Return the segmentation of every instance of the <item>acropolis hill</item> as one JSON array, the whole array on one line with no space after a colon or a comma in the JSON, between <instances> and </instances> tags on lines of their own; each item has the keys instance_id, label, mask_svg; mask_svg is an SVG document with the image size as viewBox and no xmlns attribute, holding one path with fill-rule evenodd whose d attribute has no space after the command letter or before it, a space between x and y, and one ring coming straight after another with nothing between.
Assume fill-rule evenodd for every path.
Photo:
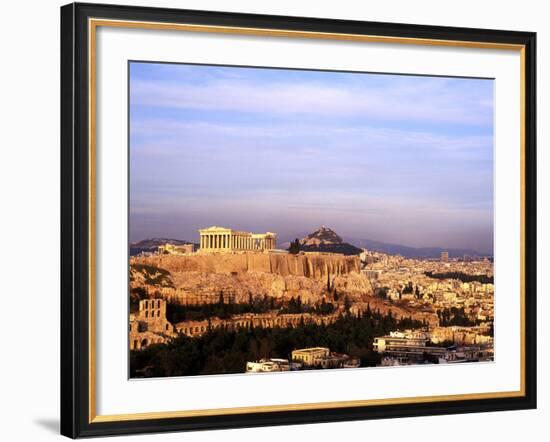
<instances>
[{"instance_id":1,"label":"acropolis hill","mask_svg":"<svg viewBox=\"0 0 550 442\"><path fill-rule=\"evenodd\" d=\"M353 309L360 311L369 305L385 313L390 309L398 316L416 316L432 320L431 315L412 312L374 296L372 281L361 272L361 260L358 254L349 256L338 253L312 251L293 253L276 249L276 234L269 232L262 234L239 231L217 226L200 229L200 246L198 250L191 244L166 244L158 246L158 252L132 257L130 261L130 291L134 293L138 290L150 299L159 298L181 305L194 306L218 303L221 295L226 303L249 303L251 298L272 298L286 305L293 298L309 305L317 305L323 301L332 302L339 310L346 299L353 304ZM329 230L323 226L319 231L323 233Z\"/></svg>"},{"instance_id":2,"label":"acropolis hill","mask_svg":"<svg viewBox=\"0 0 550 442\"><path fill-rule=\"evenodd\" d=\"M217 302L221 291L234 302L247 302L250 296L269 296L281 299L287 299L300 296L304 302L318 302L326 292L329 285L340 292L358 300L364 296L373 293L368 279L361 275L359 258L325 254L305 254L293 255L266 251L262 252L247 251L230 254L219 254L167 255L132 258L131 287L140 286L144 287L148 293L156 292L164 298L183 304L196 304ZM135 271L140 265L162 269L170 273L169 280L164 286L155 286L144 284L145 280Z\"/></svg>"},{"instance_id":3,"label":"acropolis hill","mask_svg":"<svg viewBox=\"0 0 550 442\"><path fill-rule=\"evenodd\" d=\"M360 257L326 253L307 253L291 254L285 251L275 249L276 237L275 233L255 234L214 226L200 230L202 248L192 252L186 245L172 247L168 244L159 247L159 253L132 257L130 263L130 290L142 289L150 296L159 296L169 301L185 305L199 305L217 302L221 292L228 301L240 303L249 301L250 296L257 297L267 296L282 300L300 297L303 302L315 303L320 301L330 288L359 302L373 292L368 279L361 275ZM151 277L151 273L165 272L163 283Z\"/></svg>"}]
</instances>

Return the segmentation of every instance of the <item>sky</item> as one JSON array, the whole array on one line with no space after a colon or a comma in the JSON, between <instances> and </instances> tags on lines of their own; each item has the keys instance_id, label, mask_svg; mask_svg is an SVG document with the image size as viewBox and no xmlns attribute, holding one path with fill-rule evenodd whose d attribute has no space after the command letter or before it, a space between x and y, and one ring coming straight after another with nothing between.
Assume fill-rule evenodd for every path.
<instances>
[{"instance_id":1,"label":"sky","mask_svg":"<svg viewBox=\"0 0 550 442\"><path fill-rule=\"evenodd\" d=\"M481 253L493 253L493 80L321 71L130 62L130 242L157 236L199 242L198 229L213 225L261 233L267 231L276 232L281 242L310 232L324 224L346 238L368 239L417 247L471 248Z\"/></svg>"}]
</instances>

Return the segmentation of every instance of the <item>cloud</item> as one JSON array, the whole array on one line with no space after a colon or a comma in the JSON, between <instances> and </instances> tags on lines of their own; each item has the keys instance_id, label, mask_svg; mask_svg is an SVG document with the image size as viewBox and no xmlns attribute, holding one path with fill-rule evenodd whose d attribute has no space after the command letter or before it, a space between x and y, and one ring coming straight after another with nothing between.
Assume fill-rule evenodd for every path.
<instances>
[{"instance_id":1,"label":"cloud","mask_svg":"<svg viewBox=\"0 0 550 442\"><path fill-rule=\"evenodd\" d=\"M211 80L204 84L151 80L134 80L131 84L131 98L133 106L145 106L186 109L202 111L222 111L254 114L291 115L304 115L335 118L348 118L353 116L368 117L380 120L450 122L454 124L487 125L492 122L492 95L479 95L479 90L460 87L445 79L420 79L394 82L388 81L381 85L362 84L357 82L349 84L300 81L288 82L281 80L268 83L257 81L245 81L239 78L235 79L220 78Z\"/></svg>"},{"instance_id":2,"label":"cloud","mask_svg":"<svg viewBox=\"0 0 550 442\"><path fill-rule=\"evenodd\" d=\"M318 153L328 154L332 148L338 148L335 152L338 156L347 148L375 146L379 149L403 149L401 148L430 150L449 153L484 150L491 154L493 139L492 135L444 134L421 130L378 127L364 124L347 125L334 122L321 125L310 122L278 121L270 124L252 123L231 123L202 121L194 122L184 122L172 119L134 119L131 124L132 146L137 154L149 154L153 155L174 154L186 155L185 148L194 144L204 145L197 153L206 155L223 150L227 151L228 147L245 150L260 143L267 154L274 149L279 155L287 144L310 155Z\"/></svg>"},{"instance_id":3,"label":"cloud","mask_svg":"<svg viewBox=\"0 0 550 442\"><path fill-rule=\"evenodd\" d=\"M221 224L235 228L255 231L274 230L282 237L290 236L321 224L329 225L342 235L356 238L373 239L415 246L469 247L486 252L492 247L492 210L485 208L462 208L455 205L423 198L408 198L400 196L381 197L365 195L343 195L339 193L320 193L308 191L298 192L291 194L280 192L264 192L242 196L237 200L229 200L218 195L207 198L176 196L152 199L146 204L132 204L132 224L152 234L159 225L170 226L184 239L195 239L197 229L209 224Z\"/></svg>"},{"instance_id":4,"label":"cloud","mask_svg":"<svg viewBox=\"0 0 550 442\"><path fill-rule=\"evenodd\" d=\"M161 70L150 65L131 78L130 165L131 226L134 237L175 235L184 239L193 239L198 227L211 224L222 224L246 230L269 230L291 235L322 224L329 225L345 236L423 246L492 247L493 181L493 94L491 81L373 75L330 74L292 71L197 67L174 68L163 65Z\"/></svg>"},{"instance_id":5,"label":"cloud","mask_svg":"<svg viewBox=\"0 0 550 442\"><path fill-rule=\"evenodd\" d=\"M192 123L148 119L132 123L131 159L132 167L132 192L154 189L158 194L171 193L214 195L231 191L233 199L255 191L317 188L321 193L331 188L343 192L372 192L383 195L397 194L408 195L439 195L441 200L491 201L492 195L492 137L484 135L452 136L421 131L367 127L353 127L291 123L277 123L270 126L254 124Z\"/></svg>"}]
</instances>

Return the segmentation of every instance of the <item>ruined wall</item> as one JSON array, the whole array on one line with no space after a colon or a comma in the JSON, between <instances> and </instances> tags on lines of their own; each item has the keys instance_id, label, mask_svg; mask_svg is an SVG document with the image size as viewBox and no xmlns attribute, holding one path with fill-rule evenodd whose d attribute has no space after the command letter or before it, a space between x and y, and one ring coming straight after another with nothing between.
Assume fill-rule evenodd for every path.
<instances>
[{"instance_id":1,"label":"ruined wall","mask_svg":"<svg viewBox=\"0 0 550 442\"><path fill-rule=\"evenodd\" d=\"M130 314L130 325L129 342L130 350L138 350L143 349L152 344L166 343L177 334L173 325L166 319L166 301L163 299L148 299L139 301L139 311L135 314Z\"/></svg>"},{"instance_id":2,"label":"ruined wall","mask_svg":"<svg viewBox=\"0 0 550 442\"><path fill-rule=\"evenodd\" d=\"M251 272L270 273L282 276L302 276L310 278L326 280L328 276L334 276L345 275L353 272L360 273L360 262L358 256L349 256L325 254L301 254L297 255L274 253L260 253L248 252L248 253L196 255L186 256L156 256L132 258L132 263L140 263L163 268L173 273L184 272L219 273L231 274Z\"/></svg>"},{"instance_id":3,"label":"ruined wall","mask_svg":"<svg viewBox=\"0 0 550 442\"><path fill-rule=\"evenodd\" d=\"M175 327L178 332L191 336L200 336L207 332L210 328L217 329L222 327L228 330L235 330L245 328L256 327L267 328L297 326L302 323L309 324L325 325L333 323L338 320L340 312L329 315L314 315L309 313L293 314L282 314L280 315L274 312L260 314L249 314L235 315L229 319L210 318L209 320L195 321L185 321L175 324Z\"/></svg>"}]
</instances>

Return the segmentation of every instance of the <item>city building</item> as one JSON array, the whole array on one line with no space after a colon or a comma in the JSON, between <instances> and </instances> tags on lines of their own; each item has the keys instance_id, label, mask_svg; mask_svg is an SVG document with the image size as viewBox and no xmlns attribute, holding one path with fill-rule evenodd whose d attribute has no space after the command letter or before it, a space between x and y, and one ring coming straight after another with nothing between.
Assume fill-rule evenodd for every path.
<instances>
[{"instance_id":1,"label":"city building","mask_svg":"<svg viewBox=\"0 0 550 442\"><path fill-rule=\"evenodd\" d=\"M321 347L313 347L309 348L299 349L292 351L292 360L301 362L307 366L313 366L320 365L322 359L327 357L331 354L329 348Z\"/></svg>"},{"instance_id":2,"label":"city building","mask_svg":"<svg viewBox=\"0 0 550 442\"><path fill-rule=\"evenodd\" d=\"M437 344L446 341L461 345L493 345L493 338L489 334L489 329L488 324L483 324L479 326L466 327L462 326L436 327L432 328L429 333L432 342Z\"/></svg>"},{"instance_id":3,"label":"city building","mask_svg":"<svg viewBox=\"0 0 550 442\"><path fill-rule=\"evenodd\" d=\"M321 347L313 347L311 348L298 349L292 351L292 361L302 363L304 367L313 368L321 368L325 369L330 368L356 368L360 366L360 360L357 358L353 358L345 354L331 353L329 348Z\"/></svg>"},{"instance_id":4,"label":"city building","mask_svg":"<svg viewBox=\"0 0 550 442\"><path fill-rule=\"evenodd\" d=\"M364 269L360 272L364 275L369 279L373 280L377 280L379 277L381 273L381 271L380 270L376 270Z\"/></svg>"},{"instance_id":5,"label":"city building","mask_svg":"<svg viewBox=\"0 0 550 442\"><path fill-rule=\"evenodd\" d=\"M176 255L186 255L194 253L194 244L188 244L176 245L167 243L158 247L158 254L161 255L165 254Z\"/></svg>"},{"instance_id":6,"label":"city building","mask_svg":"<svg viewBox=\"0 0 550 442\"><path fill-rule=\"evenodd\" d=\"M275 249L276 245L276 233L268 232L262 234L258 234L242 231L238 231L228 228L216 226L212 226L199 230L200 238L200 250L203 252L220 252L243 251L261 251Z\"/></svg>"},{"instance_id":7,"label":"city building","mask_svg":"<svg viewBox=\"0 0 550 442\"><path fill-rule=\"evenodd\" d=\"M441 334L443 327L437 329L437 338L431 333L426 334L422 332L409 331L405 332L392 332L387 336L374 338L373 349L383 355L380 366L407 365L423 362L438 363L456 363L493 360L493 340L489 337L479 335L479 340L469 335L460 334L460 336L456 334L461 328L449 327L445 330L454 334ZM429 345L435 343L446 341L455 342L448 347ZM460 341L463 345L457 345ZM427 336L433 335L431 339Z\"/></svg>"},{"instance_id":8,"label":"city building","mask_svg":"<svg viewBox=\"0 0 550 442\"><path fill-rule=\"evenodd\" d=\"M251 362L247 362L246 367L246 373L254 373L277 372L288 371L293 370L298 368L286 359L270 358L272 359L262 359L258 361Z\"/></svg>"},{"instance_id":9,"label":"city building","mask_svg":"<svg viewBox=\"0 0 550 442\"><path fill-rule=\"evenodd\" d=\"M424 333L415 333L391 332L388 336L376 337L373 342L373 349L379 353L417 353L422 354L425 350L425 348L429 340Z\"/></svg>"},{"instance_id":10,"label":"city building","mask_svg":"<svg viewBox=\"0 0 550 442\"><path fill-rule=\"evenodd\" d=\"M449 261L449 255L448 251L442 251L441 254L441 262L445 262L445 263Z\"/></svg>"}]
</instances>

